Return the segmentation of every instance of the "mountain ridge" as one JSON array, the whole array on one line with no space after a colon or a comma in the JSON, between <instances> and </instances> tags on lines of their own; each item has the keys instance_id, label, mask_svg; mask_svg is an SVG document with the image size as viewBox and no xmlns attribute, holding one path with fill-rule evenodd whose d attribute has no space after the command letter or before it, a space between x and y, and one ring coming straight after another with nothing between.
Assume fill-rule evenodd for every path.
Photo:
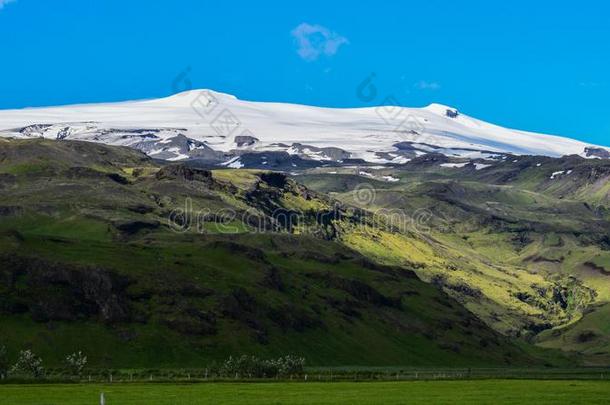
<instances>
[{"instance_id":1,"label":"mountain ridge","mask_svg":"<svg viewBox=\"0 0 610 405\"><path fill-rule=\"evenodd\" d=\"M284 103L245 101L231 95L203 89L186 91L163 98L109 103L34 108L0 111L0 136L9 137L83 140L136 148L155 158L173 161L195 159L214 166L247 167L265 166L265 154L283 154L288 169L295 170L315 166L352 164L354 160L367 164L401 165L417 157L434 152L453 158L499 160L515 155L541 155L555 157L574 155L590 158L608 158L610 149L567 138L505 128L473 118L452 107L434 103L422 108L409 108L391 105L357 108L329 108Z\"/></svg>"}]
</instances>

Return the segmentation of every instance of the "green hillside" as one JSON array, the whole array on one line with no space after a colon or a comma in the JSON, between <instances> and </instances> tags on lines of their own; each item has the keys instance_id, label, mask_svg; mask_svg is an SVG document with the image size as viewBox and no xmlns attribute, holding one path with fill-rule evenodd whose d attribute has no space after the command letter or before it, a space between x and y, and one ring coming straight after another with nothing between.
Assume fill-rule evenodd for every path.
<instances>
[{"instance_id":1,"label":"green hillside","mask_svg":"<svg viewBox=\"0 0 610 405\"><path fill-rule=\"evenodd\" d=\"M438 285L495 329L509 336L520 337L544 346L576 351L586 356L587 362L608 364L607 332L596 328L595 339L579 337L581 333L589 334L586 325L600 319L610 298L610 217L609 204L610 164L606 161L569 157L558 159L535 157L514 157L479 171L472 166L457 168L441 167L446 158L425 157L395 169L367 170L366 176L354 174L354 170L343 169L331 174L324 170L317 170L295 178L312 188L331 194L341 201L359 205L373 212L398 212L413 219L402 232L377 238L374 242L356 237L347 237L348 245L387 264L396 264L411 259L420 278ZM354 191L362 184L374 187L374 198L362 201ZM374 181L388 175L400 178L398 182ZM417 226L423 209L425 214L425 227Z\"/></svg>"},{"instance_id":2,"label":"green hillside","mask_svg":"<svg viewBox=\"0 0 610 405\"><path fill-rule=\"evenodd\" d=\"M371 213L310 190L281 174L243 170L209 171L178 165L161 165L132 150L87 143L36 141L0 141L0 342L8 347L11 357L20 349L31 348L51 365L58 365L65 355L80 349L89 355L91 365L109 367L203 367L213 361L242 353L274 356L290 353L306 356L309 365L523 365L562 361L558 356L499 334L435 285L420 281L422 256L435 249L436 244L377 220ZM391 259L383 249L388 244L401 249L401 255Z\"/></svg>"}]
</instances>

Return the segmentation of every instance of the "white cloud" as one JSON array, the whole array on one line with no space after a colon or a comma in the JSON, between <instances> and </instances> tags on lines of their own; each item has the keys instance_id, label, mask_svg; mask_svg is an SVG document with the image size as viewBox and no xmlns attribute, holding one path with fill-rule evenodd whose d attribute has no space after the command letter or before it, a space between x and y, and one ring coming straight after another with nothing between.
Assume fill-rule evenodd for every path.
<instances>
[{"instance_id":1,"label":"white cloud","mask_svg":"<svg viewBox=\"0 0 610 405\"><path fill-rule=\"evenodd\" d=\"M15 0L0 0L0 9L1 9L6 5L10 3L17 1Z\"/></svg>"},{"instance_id":2,"label":"white cloud","mask_svg":"<svg viewBox=\"0 0 610 405\"><path fill-rule=\"evenodd\" d=\"M421 90L438 90L442 87L441 86L438 82L430 82L422 80L414 84L414 87Z\"/></svg>"},{"instance_id":3,"label":"white cloud","mask_svg":"<svg viewBox=\"0 0 610 405\"><path fill-rule=\"evenodd\" d=\"M297 52L301 58L307 61L313 61L319 58L321 55L332 56L336 54L341 46L349 43L348 39L320 25L311 25L306 23L302 23L292 30L291 34L294 38L297 45Z\"/></svg>"}]
</instances>

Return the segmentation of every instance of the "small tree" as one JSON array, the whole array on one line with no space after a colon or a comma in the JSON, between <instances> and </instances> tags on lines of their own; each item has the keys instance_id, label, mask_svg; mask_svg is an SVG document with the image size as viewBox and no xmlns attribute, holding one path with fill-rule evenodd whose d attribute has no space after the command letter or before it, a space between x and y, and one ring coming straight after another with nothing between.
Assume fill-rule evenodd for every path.
<instances>
[{"instance_id":1,"label":"small tree","mask_svg":"<svg viewBox=\"0 0 610 405\"><path fill-rule=\"evenodd\" d=\"M278 373L284 376L291 375L295 375L302 374L304 370L305 358L289 355L285 355L287 356L281 357L277 360L278 364Z\"/></svg>"},{"instance_id":2,"label":"small tree","mask_svg":"<svg viewBox=\"0 0 610 405\"><path fill-rule=\"evenodd\" d=\"M261 359L255 356L242 355L241 357L230 357L221 365L220 374L226 377L253 378L274 377L277 373L277 369L273 363L269 361Z\"/></svg>"},{"instance_id":3,"label":"small tree","mask_svg":"<svg viewBox=\"0 0 610 405\"><path fill-rule=\"evenodd\" d=\"M16 364L11 368L10 372L11 374L31 376L35 378L41 378L44 374L44 369L42 365L42 359L34 354L31 350L20 351Z\"/></svg>"},{"instance_id":4,"label":"small tree","mask_svg":"<svg viewBox=\"0 0 610 405\"><path fill-rule=\"evenodd\" d=\"M7 351L5 346L1 345L0 346L0 379L5 379L8 372L9 367L9 363Z\"/></svg>"},{"instance_id":5,"label":"small tree","mask_svg":"<svg viewBox=\"0 0 610 405\"><path fill-rule=\"evenodd\" d=\"M68 355L65 359L65 364L68 371L73 375L80 376L86 366L88 361L87 357L80 351Z\"/></svg>"},{"instance_id":6,"label":"small tree","mask_svg":"<svg viewBox=\"0 0 610 405\"><path fill-rule=\"evenodd\" d=\"M240 357L229 357L221 366L219 371L220 375L227 377L256 378L273 378L279 376L285 376L302 374L304 370L305 359L298 357L289 355L275 359L264 360L254 356L248 356L244 355Z\"/></svg>"}]
</instances>

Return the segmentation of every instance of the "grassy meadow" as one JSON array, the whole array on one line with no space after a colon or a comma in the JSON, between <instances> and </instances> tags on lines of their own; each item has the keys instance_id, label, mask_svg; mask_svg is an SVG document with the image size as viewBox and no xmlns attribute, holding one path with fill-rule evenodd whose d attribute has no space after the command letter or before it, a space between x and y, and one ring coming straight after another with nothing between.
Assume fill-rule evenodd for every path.
<instances>
[{"instance_id":1,"label":"grassy meadow","mask_svg":"<svg viewBox=\"0 0 610 405\"><path fill-rule=\"evenodd\" d=\"M426 404L435 403L458 404L473 403L518 404L524 403L551 404L567 403L576 404L605 404L610 393L610 383L602 381L580 381L564 380L560 381L528 380L487 380L483 381L434 381L359 383L342 382L338 383L260 383L150 384L83 385L76 384L48 385L0 385L0 405L53 405L92 404L99 403L100 395L104 393L106 404L136 405L143 404L171 405L182 404L374 404Z\"/></svg>"}]
</instances>

